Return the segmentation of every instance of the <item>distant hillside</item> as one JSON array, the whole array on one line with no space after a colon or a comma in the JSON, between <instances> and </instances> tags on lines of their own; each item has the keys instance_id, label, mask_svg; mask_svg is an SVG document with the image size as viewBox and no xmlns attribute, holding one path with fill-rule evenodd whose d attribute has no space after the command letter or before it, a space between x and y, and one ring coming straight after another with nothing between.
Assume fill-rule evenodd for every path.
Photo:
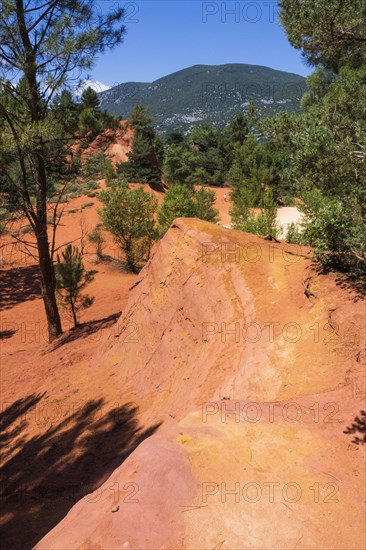
<instances>
[{"instance_id":1,"label":"distant hillside","mask_svg":"<svg viewBox=\"0 0 366 550\"><path fill-rule=\"evenodd\" d=\"M245 109L250 99L253 99L261 115L272 115L281 110L292 111L299 110L300 100L306 89L306 80L301 76L260 66L241 64L229 64L217 66L196 65L161 78L152 83L123 83L99 94L103 108L123 118L128 118L135 104L144 104L156 121L155 127L162 134L175 130L187 131L195 125L204 121L208 121L219 127L223 127L234 117L236 113Z\"/></svg>"}]
</instances>

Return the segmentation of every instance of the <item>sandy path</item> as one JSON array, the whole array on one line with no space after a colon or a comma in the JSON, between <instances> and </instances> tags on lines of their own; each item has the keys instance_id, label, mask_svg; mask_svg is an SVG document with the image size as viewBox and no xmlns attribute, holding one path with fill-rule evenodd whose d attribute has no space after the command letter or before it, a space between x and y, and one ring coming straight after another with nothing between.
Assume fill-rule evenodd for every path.
<instances>
[{"instance_id":1,"label":"sandy path","mask_svg":"<svg viewBox=\"0 0 366 550\"><path fill-rule=\"evenodd\" d=\"M219 224L227 228L231 227L230 207L232 207L232 203L229 198L231 192L231 188L227 187L222 188L212 187L210 189L214 190L216 197L215 207L219 212L220 221ZM281 229L280 232L280 238L284 238L287 232L288 225L292 223L299 223L303 216L297 207L282 207L277 209L277 221ZM226 195L226 200L224 199L224 195Z\"/></svg>"},{"instance_id":2,"label":"sandy path","mask_svg":"<svg viewBox=\"0 0 366 550\"><path fill-rule=\"evenodd\" d=\"M292 223L298 223L303 219L303 214L295 207L283 207L278 209L277 214L277 220L278 224L282 227L281 237L285 237L287 230L288 226Z\"/></svg>"}]
</instances>

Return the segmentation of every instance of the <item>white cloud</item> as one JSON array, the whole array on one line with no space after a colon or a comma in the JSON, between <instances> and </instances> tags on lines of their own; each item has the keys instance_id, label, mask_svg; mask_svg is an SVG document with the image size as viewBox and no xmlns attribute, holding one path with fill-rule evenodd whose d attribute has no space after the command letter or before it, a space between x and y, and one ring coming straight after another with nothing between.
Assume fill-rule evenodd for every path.
<instances>
[{"instance_id":1,"label":"white cloud","mask_svg":"<svg viewBox=\"0 0 366 550\"><path fill-rule=\"evenodd\" d=\"M79 86L75 92L76 97L80 97L82 93L85 89L89 87L96 91L98 93L108 90L112 87L111 86L104 84L100 81L86 80Z\"/></svg>"}]
</instances>

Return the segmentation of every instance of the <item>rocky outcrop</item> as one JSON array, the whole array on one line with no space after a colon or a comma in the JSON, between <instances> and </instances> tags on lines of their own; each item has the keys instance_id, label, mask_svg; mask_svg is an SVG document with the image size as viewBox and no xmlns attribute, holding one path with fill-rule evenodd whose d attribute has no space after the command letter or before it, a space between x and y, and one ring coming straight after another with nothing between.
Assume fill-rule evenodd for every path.
<instances>
[{"instance_id":1,"label":"rocky outcrop","mask_svg":"<svg viewBox=\"0 0 366 550\"><path fill-rule=\"evenodd\" d=\"M364 474L362 450L343 432L362 407L364 392L363 366L359 359L363 340L363 306L350 302L332 280L312 273L305 249L276 243L197 220L178 219L154 249L153 254L130 293L129 301L114 333L107 336L92 364L106 366L125 401L137 403L142 424L161 423L159 430L141 444L97 491L78 502L63 520L35 547L39 549L84 548L113 548L154 549L160 548L271 549L361 548L364 535L362 511Z\"/></svg>"},{"instance_id":2,"label":"rocky outcrop","mask_svg":"<svg viewBox=\"0 0 366 550\"><path fill-rule=\"evenodd\" d=\"M110 157L115 167L118 163L125 162L128 160L127 154L131 149L133 135L133 131L129 126L126 121L121 121L119 128L115 130L111 129L105 130L92 141L87 148L82 151L82 157L83 159L101 152L103 152Z\"/></svg>"}]
</instances>

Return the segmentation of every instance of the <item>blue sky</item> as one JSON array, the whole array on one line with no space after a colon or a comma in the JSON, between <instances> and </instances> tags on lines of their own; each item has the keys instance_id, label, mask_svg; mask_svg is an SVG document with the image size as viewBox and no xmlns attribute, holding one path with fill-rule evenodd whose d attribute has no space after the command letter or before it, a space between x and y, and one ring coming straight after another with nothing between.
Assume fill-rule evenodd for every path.
<instances>
[{"instance_id":1,"label":"blue sky","mask_svg":"<svg viewBox=\"0 0 366 550\"><path fill-rule=\"evenodd\" d=\"M100 56L90 74L92 78L108 85L131 81L150 82L178 70L197 64L247 63L261 65L307 76L312 70L303 62L299 51L291 47L279 22L277 2L273 0L235 1L224 2L218 1L209 2L198 0L142 0L132 1L100 0L99 5L103 11L122 5L126 9L125 22L127 32L123 43L113 51Z\"/></svg>"}]
</instances>

